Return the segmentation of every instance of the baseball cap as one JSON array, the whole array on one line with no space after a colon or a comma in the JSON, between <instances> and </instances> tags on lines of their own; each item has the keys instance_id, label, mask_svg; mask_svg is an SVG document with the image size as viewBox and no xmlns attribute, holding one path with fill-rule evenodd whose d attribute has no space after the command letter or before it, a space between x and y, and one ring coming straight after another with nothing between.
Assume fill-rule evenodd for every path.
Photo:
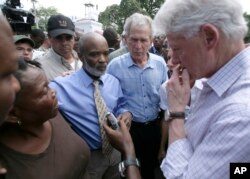
<instances>
[{"instance_id":1,"label":"baseball cap","mask_svg":"<svg viewBox=\"0 0 250 179\"><path fill-rule=\"evenodd\" d=\"M48 21L47 28L48 34L53 37L55 37L62 34L66 34L71 35L73 36L75 31L75 26L70 18L67 17L63 15L54 15L50 17Z\"/></svg>"},{"instance_id":2,"label":"baseball cap","mask_svg":"<svg viewBox=\"0 0 250 179\"><path fill-rule=\"evenodd\" d=\"M19 42L26 42L29 43L34 49L35 44L33 40L27 36L23 35L14 35L14 42L15 44Z\"/></svg>"}]
</instances>

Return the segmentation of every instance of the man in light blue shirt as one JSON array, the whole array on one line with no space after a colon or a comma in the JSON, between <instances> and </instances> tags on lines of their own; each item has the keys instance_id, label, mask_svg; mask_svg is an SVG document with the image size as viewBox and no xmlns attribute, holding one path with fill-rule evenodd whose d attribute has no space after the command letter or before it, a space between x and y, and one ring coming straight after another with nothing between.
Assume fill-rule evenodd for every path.
<instances>
[{"instance_id":1,"label":"man in light blue shirt","mask_svg":"<svg viewBox=\"0 0 250 179\"><path fill-rule=\"evenodd\" d=\"M154 174L155 168L159 167L158 156L160 141L160 127L157 120L160 110L159 102L160 104L159 89L161 85L167 78L167 69L166 64L163 58L154 54L148 53L148 50L152 42L152 34L151 19L147 16L141 14L135 13L126 20L124 28L129 52L112 60L109 64L107 72L119 79L127 104L127 109L133 113L133 119L130 131L135 145L136 155L141 163L141 171L143 179L153 179L155 178Z\"/></svg>"},{"instance_id":2,"label":"man in light blue shirt","mask_svg":"<svg viewBox=\"0 0 250 179\"><path fill-rule=\"evenodd\" d=\"M115 114L119 120L124 120L128 123L130 123L132 116L124 107L125 103L119 81L113 76L105 73L108 60L108 46L104 37L96 33L86 33L79 41L79 56L83 63L83 68L69 76L57 78L50 83L50 87L56 90L59 102L59 108L64 117L67 119L71 126L76 132L79 135L87 142L91 150L91 156L90 163L88 168L91 178L114 179L120 178L117 168L120 161L120 154L114 149L110 157L108 157L102 154L102 142L100 130L100 126L95 102L93 94L94 94L94 89L93 80L99 80L99 86L101 95L109 111Z\"/></svg>"}]
</instances>

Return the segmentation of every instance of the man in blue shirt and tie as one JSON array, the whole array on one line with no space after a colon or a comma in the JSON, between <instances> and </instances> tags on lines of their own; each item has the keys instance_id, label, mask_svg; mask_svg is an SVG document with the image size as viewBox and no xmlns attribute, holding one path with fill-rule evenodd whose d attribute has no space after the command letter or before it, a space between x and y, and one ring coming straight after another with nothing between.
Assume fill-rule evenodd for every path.
<instances>
[{"instance_id":1,"label":"man in blue shirt and tie","mask_svg":"<svg viewBox=\"0 0 250 179\"><path fill-rule=\"evenodd\" d=\"M105 73L108 60L108 45L104 37L96 33L91 32L84 34L79 41L78 48L79 46L79 57L83 63L83 68L76 72L66 77L58 77L50 83L50 87L56 90L59 102L59 108L64 117L65 117L77 134L81 136L88 144L91 150L91 157L88 169L91 178L96 179L119 179L118 165L121 160L119 152L113 149L111 155L105 155L102 152L103 144L101 131L102 127L102 119L99 120L99 117L97 111L97 105L94 98L94 87L93 82L98 80L100 93L108 111L114 113L118 120L125 120L128 125L130 125L132 117L131 113L124 109L125 103L119 81L114 76Z\"/></svg>"}]
</instances>

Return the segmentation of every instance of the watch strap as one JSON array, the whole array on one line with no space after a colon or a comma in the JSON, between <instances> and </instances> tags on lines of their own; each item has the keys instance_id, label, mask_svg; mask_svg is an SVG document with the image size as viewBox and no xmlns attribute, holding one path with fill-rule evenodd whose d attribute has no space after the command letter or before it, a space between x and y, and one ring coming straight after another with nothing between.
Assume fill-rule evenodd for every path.
<instances>
[{"instance_id":1,"label":"watch strap","mask_svg":"<svg viewBox=\"0 0 250 179\"><path fill-rule=\"evenodd\" d=\"M172 118L178 118L185 119L185 112L168 112L170 113L169 117Z\"/></svg>"},{"instance_id":2,"label":"watch strap","mask_svg":"<svg viewBox=\"0 0 250 179\"><path fill-rule=\"evenodd\" d=\"M119 163L119 171L122 177L125 177L125 172L128 166L134 165L135 166L140 167L140 163L138 159L137 158L135 159L128 159L123 161Z\"/></svg>"},{"instance_id":3,"label":"watch strap","mask_svg":"<svg viewBox=\"0 0 250 179\"><path fill-rule=\"evenodd\" d=\"M166 110L164 116L165 116L164 119L165 121L169 121L173 119L185 119L186 117L186 113L184 112L171 112L168 110Z\"/></svg>"},{"instance_id":4,"label":"watch strap","mask_svg":"<svg viewBox=\"0 0 250 179\"><path fill-rule=\"evenodd\" d=\"M122 161L124 162L124 164L125 168L126 168L131 165L136 165L134 166L140 167L140 164L137 158L135 159L130 160L132 159L130 159Z\"/></svg>"}]
</instances>

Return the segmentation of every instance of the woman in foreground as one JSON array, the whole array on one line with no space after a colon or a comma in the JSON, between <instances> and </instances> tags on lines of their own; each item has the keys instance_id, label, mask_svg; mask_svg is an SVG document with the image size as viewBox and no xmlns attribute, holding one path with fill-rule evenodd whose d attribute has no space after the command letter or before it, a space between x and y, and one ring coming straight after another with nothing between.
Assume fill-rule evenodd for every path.
<instances>
[{"instance_id":1,"label":"woman in foreground","mask_svg":"<svg viewBox=\"0 0 250 179\"><path fill-rule=\"evenodd\" d=\"M49 88L47 79L43 71L40 67L39 63L33 61L29 62L20 59L18 69L15 75L21 86L21 90L17 93L13 108L10 112L5 123L1 126L0 133L0 153L4 154L2 157L6 164L8 172L5 177L6 179L11 178L27 179L28 178L45 179L66 179L89 178L85 170L87 165L90 153L87 144L73 132L69 126L58 112L55 92Z\"/></svg>"}]
</instances>

